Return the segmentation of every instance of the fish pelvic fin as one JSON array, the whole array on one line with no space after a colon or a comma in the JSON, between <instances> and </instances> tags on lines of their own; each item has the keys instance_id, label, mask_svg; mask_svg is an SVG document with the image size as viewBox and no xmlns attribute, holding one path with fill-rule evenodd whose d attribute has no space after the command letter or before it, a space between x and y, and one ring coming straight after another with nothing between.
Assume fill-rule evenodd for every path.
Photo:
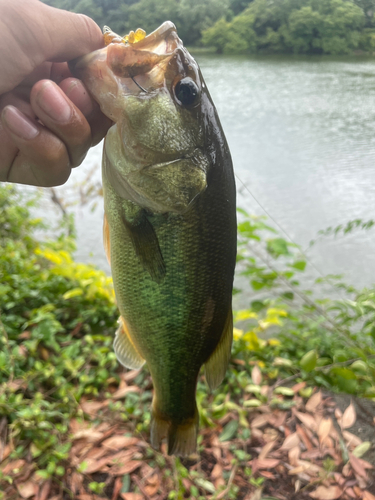
<instances>
[{"instance_id":1,"label":"fish pelvic fin","mask_svg":"<svg viewBox=\"0 0 375 500\"><path fill-rule=\"evenodd\" d=\"M207 382L211 390L213 390L220 385L225 376L230 358L231 354L231 349L233 338L233 320L232 309L230 308L227 317L222 335L218 344L208 360L205 364L205 374Z\"/></svg>"},{"instance_id":2,"label":"fish pelvic fin","mask_svg":"<svg viewBox=\"0 0 375 500\"><path fill-rule=\"evenodd\" d=\"M126 324L122 317L120 315L119 322L119 326L116 332L114 343L113 345L115 353L119 362L124 366L129 369L138 369L142 367L145 361L138 352L135 347L132 341L128 332Z\"/></svg>"},{"instance_id":3,"label":"fish pelvic fin","mask_svg":"<svg viewBox=\"0 0 375 500\"><path fill-rule=\"evenodd\" d=\"M186 419L185 421L177 423L162 417L156 409L155 400L153 404L151 426L151 437L150 441L153 448L157 450L160 450L161 441L165 438L167 438L168 448L168 455L174 455L182 457L188 456L196 452L197 438L199 422L199 414L196 406L193 418Z\"/></svg>"}]
</instances>

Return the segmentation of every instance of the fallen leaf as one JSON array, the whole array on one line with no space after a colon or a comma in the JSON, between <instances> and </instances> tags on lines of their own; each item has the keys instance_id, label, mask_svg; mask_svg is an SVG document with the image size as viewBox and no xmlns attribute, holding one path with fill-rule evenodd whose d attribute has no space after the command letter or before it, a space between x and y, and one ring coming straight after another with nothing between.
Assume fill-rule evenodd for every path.
<instances>
[{"instance_id":1,"label":"fallen leaf","mask_svg":"<svg viewBox=\"0 0 375 500\"><path fill-rule=\"evenodd\" d=\"M302 382L298 383L293 386L292 385L292 390L296 393L297 393L302 389L306 387L306 382Z\"/></svg>"},{"instance_id":2,"label":"fallen leaf","mask_svg":"<svg viewBox=\"0 0 375 500\"><path fill-rule=\"evenodd\" d=\"M119 495L122 488L123 477L117 477L114 484L113 491L112 495L111 500L117 500Z\"/></svg>"},{"instance_id":3,"label":"fallen leaf","mask_svg":"<svg viewBox=\"0 0 375 500\"><path fill-rule=\"evenodd\" d=\"M218 462L214 467L211 473L211 477L212 479L216 479L222 476L223 470L223 468Z\"/></svg>"},{"instance_id":4,"label":"fallen leaf","mask_svg":"<svg viewBox=\"0 0 375 500\"><path fill-rule=\"evenodd\" d=\"M308 494L312 497L318 500L334 500L340 498L343 492L343 491L339 486L335 485L327 487L323 486L319 486L314 492Z\"/></svg>"},{"instance_id":5,"label":"fallen leaf","mask_svg":"<svg viewBox=\"0 0 375 500\"><path fill-rule=\"evenodd\" d=\"M23 483L16 484L17 489L22 498L27 499L31 497L32 496L34 496L37 490L37 485L31 481L27 481Z\"/></svg>"},{"instance_id":6,"label":"fallen leaf","mask_svg":"<svg viewBox=\"0 0 375 500\"><path fill-rule=\"evenodd\" d=\"M333 423L331 418L323 418L320 422L318 426L317 433L321 444L324 444L330 433Z\"/></svg>"},{"instance_id":7,"label":"fallen leaf","mask_svg":"<svg viewBox=\"0 0 375 500\"><path fill-rule=\"evenodd\" d=\"M108 404L106 401L102 402L94 401L85 401L80 403L81 407L84 412L88 414L95 415L102 407L107 405Z\"/></svg>"},{"instance_id":8,"label":"fallen leaf","mask_svg":"<svg viewBox=\"0 0 375 500\"><path fill-rule=\"evenodd\" d=\"M303 413L298 411L293 408L292 411L295 416L308 428L315 432L316 432L317 428L317 425L315 419L311 415Z\"/></svg>"},{"instance_id":9,"label":"fallen leaf","mask_svg":"<svg viewBox=\"0 0 375 500\"><path fill-rule=\"evenodd\" d=\"M300 441L299 437L296 432L288 436L284 441L280 449L288 450L297 446L299 446Z\"/></svg>"},{"instance_id":10,"label":"fallen leaf","mask_svg":"<svg viewBox=\"0 0 375 500\"><path fill-rule=\"evenodd\" d=\"M85 439L86 440L90 442L93 442L98 441L103 438L104 434L100 432L95 431L93 428L88 428L86 429L81 429L75 432L73 436L73 440Z\"/></svg>"},{"instance_id":11,"label":"fallen leaf","mask_svg":"<svg viewBox=\"0 0 375 500\"><path fill-rule=\"evenodd\" d=\"M314 413L319 405L321 404L322 400L322 395L321 391L319 391L311 396L309 400L307 402L305 406L306 410L312 413Z\"/></svg>"},{"instance_id":12,"label":"fallen leaf","mask_svg":"<svg viewBox=\"0 0 375 500\"><path fill-rule=\"evenodd\" d=\"M346 409L343 414L341 419L340 419L339 423L342 429L344 429L349 428L353 426L356 420L356 412L353 403L350 403L350 404Z\"/></svg>"},{"instance_id":13,"label":"fallen leaf","mask_svg":"<svg viewBox=\"0 0 375 500\"><path fill-rule=\"evenodd\" d=\"M48 500L52 482L51 480L47 480L41 487L39 493L37 496L37 500Z\"/></svg>"},{"instance_id":14,"label":"fallen leaf","mask_svg":"<svg viewBox=\"0 0 375 500\"><path fill-rule=\"evenodd\" d=\"M369 451L372 445L372 443L368 441L366 441L356 446L356 448L352 452L355 457L359 458Z\"/></svg>"},{"instance_id":15,"label":"fallen leaf","mask_svg":"<svg viewBox=\"0 0 375 500\"><path fill-rule=\"evenodd\" d=\"M260 385L262 381L262 375L260 369L257 365L255 365L252 370L251 375L252 380L255 385Z\"/></svg>"},{"instance_id":16,"label":"fallen leaf","mask_svg":"<svg viewBox=\"0 0 375 500\"><path fill-rule=\"evenodd\" d=\"M290 449L289 448L288 456L289 462L292 466L296 467L298 464L298 460L300 456L300 450L299 446L296 446Z\"/></svg>"},{"instance_id":17,"label":"fallen leaf","mask_svg":"<svg viewBox=\"0 0 375 500\"><path fill-rule=\"evenodd\" d=\"M351 453L349 453L349 461L355 473L364 478L367 479L367 476L366 471L362 464L360 463L360 459L356 457Z\"/></svg>"},{"instance_id":18,"label":"fallen leaf","mask_svg":"<svg viewBox=\"0 0 375 500\"><path fill-rule=\"evenodd\" d=\"M375 496L371 494L371 493L366 490L366 491L363 492L363 500L375 500Z\"/></svg>"},{"instance_id":19,"label":"fallen leaf","mask_svg":"<svg viewBox=\"0 0 375 500\"><path fill-rule=\"evenodd\" d=\"M346 445L349 447L356 447L362 444L362 440L357 436L347 431L343 430L342 433L343 436L346 441Z\"/></svg>"},{"instance_id":20,"label":"fallen leaf","mask_svg":"<svg viewBox=\"0 0 375 500\"><path fill-rule=\"evenodd\" d=\"M258 428L262 427L268 423L268 416L263 414L261 414L254 418L250 424L251 427L254 428Z\"/></svg>"},{"instance_id":21,"label":"fallen leaf","mask_svg":"<svg viewBox=\"0 0 375 500\"><path fill-rule=\"evenodd\" d=\"M266 458L268 454L276 444L276 440L268 442L265 446L264 445L258 456L258 459L262 459Z\"/></svg>"},{"instance_id":22,"label":"fallen leaf","mask_svg":"<svg viewBox=\"0 0 375 500\"><path fill-rule=\"evenodd\" d=\"M138 468L142 465L142 461L134 461L132 460L120 467L115 469L113 472L113 475L124 475L129 474Z\"/></svg>"},{"instance_id":23,"label":"fallen leaf","mask_svg":"<svg viewBox=\"0 0 375 500\"><path fill-rule=\"evenodd\" d=\"M275 467L280 463L280 460L274 459L255 459L250 462L251 464L252 462L254 468L259 470L262 469L274 468Z\"/></svg>"},{"instance_id":24,"label":"fallen leaf","mask_svg":"<svg viewBox=\"0 0 375 500\"><path fill-rule=\"evenodd\" d=\"M116 392L112 394L112 398L116 400L124 398L128 393L135 393L140 392L140 388L136 386L128 386L120 388L119 388Z\"/></svg>"},{"instance_id":25,"label":"fallen leaf","mask_svg":"<svg viewBox=\"0 0 375 500\"><path fill-rule=\"evenodd\" d=\"M126 448L134 445L138 443L139 442L138 438L129 436L116 435L109 438L102 442L102 446L106 448L108 448L112 450L117 450Z\"/></svg>"},{"instance_id":26,"label":"fallen leaf","mask_svg":"<svg viewBox=\"0 0 375 500\"><path fill-rule=\"evenodd\" d=\"M20 470L25 464L25 460L21 459L20 459L10 462L4 466L1 470L3 474L3 475L7 475L8 473L13 472L17 470Z\"/></svg>"},{"instance_id":27,"label":"fallen leaf","mask_svg":"<svg viewBox=\"0 0 375 500\"><path fill-rule=\"evenodd\" d=\"M296 431L298 435L304 444L307 449L309 451L313 449L313 446L304 429L298 424L296 426Z\"/></svg>"},{"instance_id":28,"label":"fallen leaf","mask_svg":"<svg viewBox=\"0 0 375 500\"><path fill-rule=\"evenodd\" d=\"M136 493L121 493L123 500L144 500L144 499L143 495Z\"/></svg>"},{"instance_id":29,"label":"fallen leaf","mask_svg":"<svg viewBox=\"0 0 375 500\"><path fill-rule=\"evenodd\" d=\"M141 371L141 369L136 369L138 370L132 370L125 373L123 373L125 374L121 377L127 382L134 380L138 375Z\"/></svg>"}]
</instances>

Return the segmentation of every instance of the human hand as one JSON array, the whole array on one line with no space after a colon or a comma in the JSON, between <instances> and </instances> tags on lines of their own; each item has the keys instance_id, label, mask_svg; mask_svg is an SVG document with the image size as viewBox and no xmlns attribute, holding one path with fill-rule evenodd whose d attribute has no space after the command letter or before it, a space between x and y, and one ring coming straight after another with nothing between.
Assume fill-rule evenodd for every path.
<instances>
[{"instance_id":1,"label":"human hand","mask_svg":"<svg viewBox=\"0 0 375 500\"><path fill-rule=\"evenodd\" d=\"M53 8L37 0L0 0L0 114L0 181L4 181L48 187L63 184L68 178L72 169L82 162L89 148L98 143L104 136L112 122L101 113L97 104L91 99L81 81L72 77L66 61L103 47L103 37L99 27L88 17Z\"/></svg>"}]
</instances>

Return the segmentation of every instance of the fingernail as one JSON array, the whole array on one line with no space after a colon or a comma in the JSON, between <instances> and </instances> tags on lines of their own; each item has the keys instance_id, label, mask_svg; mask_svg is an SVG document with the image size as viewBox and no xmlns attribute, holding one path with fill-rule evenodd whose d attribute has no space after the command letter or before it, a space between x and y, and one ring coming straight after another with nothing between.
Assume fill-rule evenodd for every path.
<instances>
[{"instance_id":1,"label":"fingernail","mask_svg":"<svg viewBox=\"0 0 375 500\"><path fill-rule=\"evenodd\" d=\"M62 92L53 82L48 81L44 83L44 84L38 95L37 101L41 108L54 120L61 123L65 123L68 122L71 116L72 112L71 106L67 101Z\"/></svg>"},{"instance_id":2,"label":"fingernail","mask_svg":"<svg viewBox=\"0 0 375 500\"><path fill-rule=\"evenodd\" d=\"M35 124L15 107L9 105L4 108L2 115L5 124L11 132L21 138L26 140L30 140L34 138L38 135L39 131Z\"/></svg>"}]
</instances>

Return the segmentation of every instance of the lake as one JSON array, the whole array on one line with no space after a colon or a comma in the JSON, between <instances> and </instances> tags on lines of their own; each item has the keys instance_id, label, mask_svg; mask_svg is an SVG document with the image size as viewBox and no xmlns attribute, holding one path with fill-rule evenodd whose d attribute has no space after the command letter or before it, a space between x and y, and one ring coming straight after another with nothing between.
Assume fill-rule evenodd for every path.
<instances>
[{"instance_id":1,"label":"lake","mask_svg":"<svg viewBox=\"0 0 375 500\"><path fill-rule=\"evenodd\" d=\"M198 55L197 59L219 114L232 154L237 179L238 205L251 213L264 214L264 208L292 239L305 249L320 230L356 219L375 219L375 59L366 57L351 58L274 56L262 57L245 57ZM348 281L357 286L369 285L375 282L375 229L371 231L355 231L345 237L325 238L308 251L309 258L322 273L344 273ZM102 207L91 213L88 207L75 207L78 236L77 259L92 262L109 272L102 246ZM97 164L93 177L100 179L101 149L101 145L91 150L83 166L75 170L67 184L58 191L69 197L75 184Z\"/></svg>"}]
</instances>

